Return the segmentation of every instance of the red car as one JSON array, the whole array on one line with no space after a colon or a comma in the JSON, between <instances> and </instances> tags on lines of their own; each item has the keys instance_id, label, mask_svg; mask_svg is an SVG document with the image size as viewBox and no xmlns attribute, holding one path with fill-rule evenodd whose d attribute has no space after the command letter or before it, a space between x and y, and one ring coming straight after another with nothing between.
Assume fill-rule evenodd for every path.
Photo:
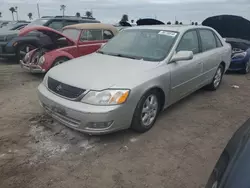
<instances>
[{"instance_id":1,"label":"red car","mask_svg":"<svg viewBox=\"0 0 250 188\"><path fill-rule=\"evenodd\" d=\"M33 50L26 54L23 60L20 60L21 67L33 73L45 73L52 67L74 58L86 55L94 52L98 50L101 46L118 33L118 30L114 26L106 24L98 23L87 23L81 24L71 25L64 28L62 33L61 33L50 28L41 26L25 28L20 31L20 36L24 36L32 32L40 32L45 37L41 38L43 43L42 47Z\"/></svg>"}]
</instances>

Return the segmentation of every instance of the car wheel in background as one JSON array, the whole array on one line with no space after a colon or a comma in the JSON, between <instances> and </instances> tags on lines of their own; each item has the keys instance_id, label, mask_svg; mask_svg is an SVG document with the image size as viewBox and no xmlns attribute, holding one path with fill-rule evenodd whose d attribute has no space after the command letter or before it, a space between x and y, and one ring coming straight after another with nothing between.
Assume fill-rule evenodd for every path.
<instances>
[{"instance_id":1,"label":"car wheel in background","mask_svg":"<svg viewBox=\"0 0 250 188\"><path fill-rule=\"evenodd\" d=\"M56 59L53 63L52 67L54 67L65 62L69 60L69 58L65 57L60 57Z\"/></svg>"},{"instance_id":2,"label":"car wheel in background","mask_svg":"<svg viewBox=\"0 0 250 188\"><path fill-rule=\"evenodd\" d=\"M36 46L29 44L23 44L17 47L16 55L18 63L19 63L20 60L24 60L23 59L27 53L36 48Z\"/></svg>"},{"instance_id":3,"label":"car wheel in background","mask_svg":"<svg viewBox=\"0 0 250 188\"><path fill-rule=\"evenodd\" d=\"M241 72L244 74L245 74L249 73L250 69L250 58L247 63L246 62L245 67L243 71Z\"/></svg>"},{"instance_id":4,"label":"car wheel in background","mask_svg":"<svg viewBox=\"0 0 250 188\"><path fill-rule=\"evenodd\" d=\"M138 132L142 133L147 131L152 128L156 120L160 110L160 100L159 102L160 97L159 93L155 90L150 90L150 91L143 95L136 107L133 118L131 126L132 129Z\"/></svg>"},{"instance_id":5,"label":"car wheel in background","mask_svg":"<svg viewBox=\"0 0 250 188\"><path fill-rule=\"evenodd\" d=\"M224 72L224 68L222 64L220 64L218 68L219 69L217 69L212 81L209 85L206 86L206 89L211 90L217 90L221 83Z\"/></svg>"}]
</instances>

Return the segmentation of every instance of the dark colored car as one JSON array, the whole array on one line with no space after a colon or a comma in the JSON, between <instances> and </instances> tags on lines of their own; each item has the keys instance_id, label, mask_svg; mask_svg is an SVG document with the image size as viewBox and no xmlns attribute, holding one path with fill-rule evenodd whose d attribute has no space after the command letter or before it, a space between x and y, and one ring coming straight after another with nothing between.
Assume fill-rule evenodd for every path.
<instances>
[{"instance_id":1,"label":"dark colored car","mask_svg":"<svg viewBox=\"0 0 250 188\"><path fill-rule=\"evenodd\" d=\"M226 39L227 42L231 44L232 48L232 58L230 66L228 70L231 71L239 71L245 74L249 72L250 62L250 21L244 18L239 16L229 15L219 15L217 16L209 17L202 22L202 25L208 26L214 28L222 37Z\"/></svg>"},{"instance_id":2,"label":"dark colored car","mask_svg":"<svg viewBox=\"0 0 250 188\"><path fill-rule=\"evenodd\" d=\"M9 22L9 23L5 25L0 28L0 31L13 30L19 30L23 28L29 24L31 22L23 21L12 21L14 22Z\"/></svg>"},{"instance_id":3,"label":"dark colored car","mask_svg":"<svg viewBox=\"0 0 250 188\"><path fill-rule=\"evenodd\" d=\"M250 41L241 39L231 38L226 38L226 42L228 42L232 47L232 58L230 66L228 70L229 71L238 71L244 74L245 74L249 73L250 67Z\"/></svg>"},{"instance_id":4,"label":"dark colored car","mask_svg":"<svg viewBox=\"0 0 250 188\"><path fill-rule=\"evenodd\" d=\"M250 119L248 119L235 133L228 143L226 147L222 153L214 168L206 185L206 188L250 188L250 180L249 176L250 172L250 159L249 161L250 153Z\"/></svg>"},{"instance_id":5,"label":"dark colored car","mask_svg":"<svg viewBox=\"0 0 250 188\"><path fill-rule=\"evenodd\" d=\"M0 57L16 57L18 62L21 58L22 60L26 53L34 49L39 47L45 43L46 43L46 41L50 40L47 36L42 33L36 32L30 33L29 35L25 36L19 36L19 31L7 30L9 31L0 31ZM25 27L38 26L46 26L58 31L62 31L62 28L66 26L81 23L98 23L100 22L92 18L73 17L69 16L63 16L65 17L59 16L52 17L50 16L46 16L32 22Z\"/></svg>"}]
</instances>

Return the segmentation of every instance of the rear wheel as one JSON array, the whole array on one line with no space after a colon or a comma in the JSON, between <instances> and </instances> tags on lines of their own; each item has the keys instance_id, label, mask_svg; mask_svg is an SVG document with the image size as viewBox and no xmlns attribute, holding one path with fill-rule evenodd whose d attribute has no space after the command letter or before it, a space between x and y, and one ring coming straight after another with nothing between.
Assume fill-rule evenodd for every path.
<instances>
[{"instance_id":1,"label":"rear wheel","mask_svg":"<svg viewBox=\"0 0 250 188\"><path fill-rule=\"evenodd\" d=\"M220 64L218 68L219 69L217 69L212 81L209 85L206 86L206 89L211 90L217 90L221 83L224 71L224 68L222 64Z\"/></svg>"},{"instance_id":2,"label":"rear wheel","mask_svg":"<svg viewBox=\"0 0 250 188\"><path fill-rule=\"evenodd\" d=\"M140 100L135 110L131 126L132 129L138 132L142 133L147 131L150 129L151 129L155 122L157 117L160 110L160 100L159 102L160 97L159 93L156 91L155 90L151 90L144 95L143 96Z\"/></svg>"},{"instance_id":3,"label":"rear wheel","mask_svg":"<svg viewBox=\"0 0 250 188\"><path fill-rule=\"evenodd\" d=\"M69 58L65 57L59 57L61 58L57 58L54 62L52 66L53 67L54 67L63 63L69 60Z\"/></svg>"},{"instance_id":4,"label":"rear wheel","mask_svg":"<svg viewBox=\"0 0 250 188\"><path fill-rule=\"evenodd\" d=\"M36 48L36 46L29 44L25 44L18 46L16 53L17 60L18 64L20 60L24 60L23 59L27 53Z\"/></svg>"}]
</instances>

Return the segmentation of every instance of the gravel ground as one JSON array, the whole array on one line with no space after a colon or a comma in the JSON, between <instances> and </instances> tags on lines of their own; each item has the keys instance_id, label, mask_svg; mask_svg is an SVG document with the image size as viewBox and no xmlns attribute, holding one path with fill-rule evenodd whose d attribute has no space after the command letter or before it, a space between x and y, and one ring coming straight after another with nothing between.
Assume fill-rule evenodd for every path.
<instances>
[{"instance_id":1,"label":"gravel ground","mask_svg":"<svg viewBox=\"0 0 250 188\"><path fill-rule=\"evenodd\" d=\"M137 134L129 130L103 136L89 136L66 128L44 114L38 103L36 89L41 80L43 75L33 75L22 71L19 65L0 60L0 159L0 188L41 188L45 187L54 188L103 188L140 188L151 187L164 188L168 187L175 188L199 188L204 186L215 163L227 142L237 128L249 117L250 103L249 93L250 89L250 76L235 74L225 75L223 82L218 91L212 92L201 90L191 95L163 112L160 116L153 129L144 134ZM231 86L236 85L240 87L235 89Z\"/></svg>"}]
</instances>

